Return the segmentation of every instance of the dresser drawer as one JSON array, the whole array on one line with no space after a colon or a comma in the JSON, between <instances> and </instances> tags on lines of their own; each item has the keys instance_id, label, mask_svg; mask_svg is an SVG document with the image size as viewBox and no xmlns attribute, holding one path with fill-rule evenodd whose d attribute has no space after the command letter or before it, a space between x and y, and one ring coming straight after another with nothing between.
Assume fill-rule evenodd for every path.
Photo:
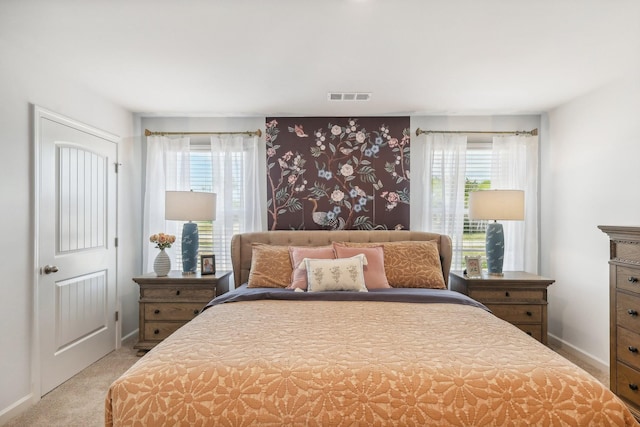
<instances>
[{"instance_id":1,"label":"dresser drawer","mask_svg":"<svg viewBox=\"0 0 640 427\"><path fill-rule=\"evenodd\" d=\"M209 301L215 297L215 288L204 288L200 289L196 288L186 288L182 287L170 288L160 288L149 287L141 289L141 298L150 298L165 299L169 298L173 301L183 299L192 299Z\"/></svg>"},{"instance_id":2,"label":"dresser drawer","mask_svg":"<svg viewBox=\"0 0 640 427\"><path fill-rule=\"evenodd\" d=\"M629 261L635 263L640 263L640 245L638 244L628 242L616 241L615 244L615 257L622 261Z\"/></svg>"},{"instance_id":3,"label":"dresser drawer","mask_svg":"<svg viewBox=\"0 0 640 427\"><path fill-rule=\"evenodd\" d=\"M622 363L618 362L617 367L616 386L618 395L623 397L629 401L636 405L640 405L640 371L633 369Z\"/></svg>"},{"instance_id":4,"label":"dresser drawer","mask_svg":"<svg viewBox=\"0 0 640 427\"><path fill-rule=\"evenodd\" d=\"M144 332L146 340L151 341L162 341L186 323L187 322L145 322Z\"/></svg>"},{"instance_id":5,"label":"dresser drawer","mask_svg":"<svg viewBox=\"0 0 640 427\"><path fill-rule=\"evenodd\" d=\"M616 287L619 289L624 289L629 291L636 292L640 293L640 269L627 267L617 266L616 269Z\"/></svg>"},{"instance_id":6,"label":"dresser drawer","mask_svg":"<svg viewBox=\"0 0 640 427\"><path fill-rule=\"evenodd\" d=\"M640 334L635 333L624 328L618 327L617 330L617 356L618 360L622 361L635 368L640 369Z\"/></svg>"},{"instance_id":7,"label":"dresser drawer","mask_svg":"<svg viewBox=\"0 0 640 427\"><path fill-rule=\"evenodd\" d=\"M167 320L171 321L176 320L183 320L187 321L193 319L198 314L199 314L205 304L199 303L145 303L144 314L144 319L147 321L160 320Z\"/></svg>"},{"instance_id":8,"label":"dresser drawer","mask_svg":"<svg viewBox=\"0 0 640 427\"><path fill-rule=\"evenodd\" d=\"M542 325L538 324L516 324L514 325L535 339L539 341L542 341Z\"/></svg>"},{"instance_id":9,"label":"dresser drawer","mask_svg":"<svg viewBox=\"0 0 640 427\"><path fill-rule=\"evenodd\" d=\"M485 304L496 316L511 323L517 324L522 323L542 323L542 305L520 304Z\"/></svg>"},{"instance_id":10,"label":"dresser drawer","mask_svg":"<svg viewBox=\"0 0 640 427\"><path fill-rule=\"evenodd\" d=\"M640 333L640 297L638 296L631 295L618 291L616 294L616 309L617 325L621 326L633 332Z\"/></svg>"},{"instance_id":11,"label":"dresser drawer","mask_svg":"<svg viewBox=\"0 0 640 427\"><path fill-rule=\"evenodd\" d=\"M535 289L531 290L513 289L507 289L503 290L499 289L469 289L469 295L470 297L480 302L499 301L509 301L513 300L528 301L541 301L545 299L544 291Z\"/></svg>"}]
</instances>

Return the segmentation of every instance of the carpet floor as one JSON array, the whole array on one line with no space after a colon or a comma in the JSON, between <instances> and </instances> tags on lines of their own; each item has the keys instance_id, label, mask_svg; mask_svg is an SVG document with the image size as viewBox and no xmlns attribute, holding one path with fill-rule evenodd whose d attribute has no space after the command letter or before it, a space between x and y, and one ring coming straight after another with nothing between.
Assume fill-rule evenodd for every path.
<instances>
[{"instance_id":1,"label":"carpet floor","mask_svg":"<svg viewBox=\"0 0 640 427\"><path fill-rule=\"evenodd\" d=\"M18 427L44 426L49 427L83 427L104 426L104 403L106 392L113 381L117 378L139 359L136 355L136 350L132 348L136 340L132 339L124 342L121 348L107 355L47 394L35 405L24 413L10 420L5 426ZM552 347L559 354L577 364L603 383L608 386L609 377L608 373L598 369L578 359L568 352Z\"/></svg>"},{"instance_id":2,"label":"carpet floor","mask_svg":"<svg viewBox=\"0 0 640 427\"><path fill-rule=\"evenodd\" d=\"M108 354L47 394L35 405L24 413L10 420L5 426L18 427L56 427L60 426L83 427L104 426L104 404L107 390L112 383L140 358L136 357L137 350L133 349L137 337L124 341L121 348Z\"/></svg>"}]
</instances>

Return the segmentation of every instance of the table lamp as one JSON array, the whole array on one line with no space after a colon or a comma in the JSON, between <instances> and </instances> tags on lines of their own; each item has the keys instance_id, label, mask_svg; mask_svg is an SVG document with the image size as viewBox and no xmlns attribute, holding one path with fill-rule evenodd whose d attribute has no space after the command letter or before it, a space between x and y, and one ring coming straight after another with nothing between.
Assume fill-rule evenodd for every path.
<instances>
[{"instance_id":1,"label":"table lamp","mask_svg":"<svg viewBox=\"0 0 640 427\"><path fill-rule=\"evenodd\" d=\"M503 276L504 249L504 237L502 224L496 222L498 220L524 220L524 191L520 190L488 190L484 191L470 192L468 201L469 211L469 219L474 220L493 220L494 222L487 225L486 234L486 253L488 274L491 275Z\"/></svg>"},{"instance_id":2,"label":"table lamp","mask_svg":"<svg viewBox=\"0 0 640 427\"><path fill-rule=\"evenodd\" d=\"M196 272L197 268L198 251L199 243L198 228L197 224L191 221L204 221L215 220L216 212L216 193L185 191L167 191L165 202L165 219L169 220L190 221L184 223L182 233L181 245L182 249L182 254L183 274L192 274Z\"/></svg>"}]
</instances>

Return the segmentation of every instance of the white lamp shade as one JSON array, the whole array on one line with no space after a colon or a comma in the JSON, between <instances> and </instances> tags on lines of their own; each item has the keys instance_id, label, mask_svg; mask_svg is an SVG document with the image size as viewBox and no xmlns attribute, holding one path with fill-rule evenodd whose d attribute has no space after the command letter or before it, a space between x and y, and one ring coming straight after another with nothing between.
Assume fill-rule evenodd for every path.
<instances>
[{"instance_id":1,"label":"white lamp shade","mask_svg":"<svg viewBox=\"0 0 640 427\"><path fill-rule=\"evenodd\" d=\"M469 193L469 218L473 220L524 220L524 191L520 190L488 190Z\"/></svg>"},{"instance_id":2,"label":"white lamp shade","mask_svg":"<svg viewBox=\"0 0 640 427\"><path fill-rule=\"evenodd\" d=\"M168 220L193 221L202 221L215 220L216 214L216 193L184 191L167 191L165 197L165 218Z\"/></svg>"}]
</instances>

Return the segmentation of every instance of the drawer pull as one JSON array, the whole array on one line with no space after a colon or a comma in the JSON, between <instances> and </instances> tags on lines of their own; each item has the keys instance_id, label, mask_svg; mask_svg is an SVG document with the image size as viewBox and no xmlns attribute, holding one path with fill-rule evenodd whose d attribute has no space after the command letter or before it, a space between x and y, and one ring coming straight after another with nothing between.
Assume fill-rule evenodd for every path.
<instances>
[{"instance_id":1,"label":"drawer pull","mask_svg":"<svg viewBox=\"0 0 640 427\"><path fill-rule=\"evenodd\" d=\"M156 335L160 333L159 329L155 329L154 332L155 336Z\"/></svg>"},{"instance_id":2,"label":"drawer pull","mask_svg":"<svg viewBox=\"0 0 640 427\"><path fill-rule=\"evenodd\" d=\"M638 389L638 385L636 384L629 384L629 388L634 391L637 391Z\"/></svg>"},{"instance_id":3,"label":"drawer pull","mask_svg":"<svg viewBox=\"0 0 640 427\"><path fill-rule=\"evenodd\" d=\"M527 311L526 314L527 316L531 316L534 314L530 311Z\"/></svg>"},{"instance_id":4,"label":"drawer pull","mask_svg":"<svg viewBox=\"0 0 640 427\"><path fill-rule=\"evenodd\" d=\"M180 290L177 290L176 293L177 296L181 295L180 294Z\"/></svg>"},{"instance_id":5,"label":"drawer pull","mask_svg":"<svg viewBox=\"0 0 640 427\"><path fill-rule=\"evenodd\" d=\"M638 278L633 276L629 276L628 278L628 282L632 283L636 283L638 282Z\"/></svg>"},{"instance_id":6,"label":"drawer pull","mask_svg":"<svg viewBox=\"0 0 640 427\"><path fill-rule=\"evenodd\" d=\"M198 309L194 309L193 312L195 315L199 314L199 310Z\"/></svg>"},{"instance_id":7,"label":"drawer pull","mask_svg":"<svg viewBox=\"0 0 640 427\"><path fill-rule=\"evenodd\" d=\"M154 314L159 314L160 312L160 310L159 309L155 309L154 312Z\"/></svg>"},{"instance_id":8,"label":"drawer pull","mask_svg":"<svg viewBox=\"0 0 640 427\"><path fill-rule=\"evenodd\" d=\"M510 295L509 291L506 291L505 293L505 297L510 297Z\"/></svg>"},{"instance_id":9,"label":"drawer pull","mask_svg":"<svg viewBox=\"0 0 640 427\"><path fill-rule=\"evenodd\" d=\"M634 316L634 317L638 315L638 312L636 310L632 309L628 309L627 312L630 316Z\"/></svg>"},{"instance_id":10,"label":"drawer pull","mask_svg":"<svg viewBox=\"0 0 640 427\"><path fill-rule=\"evenodd\" d=\"M633 346L629 346L628 349L630 352L634 353L638 353L638 348L637 348Z\"/></svg>"}]
</instances>

